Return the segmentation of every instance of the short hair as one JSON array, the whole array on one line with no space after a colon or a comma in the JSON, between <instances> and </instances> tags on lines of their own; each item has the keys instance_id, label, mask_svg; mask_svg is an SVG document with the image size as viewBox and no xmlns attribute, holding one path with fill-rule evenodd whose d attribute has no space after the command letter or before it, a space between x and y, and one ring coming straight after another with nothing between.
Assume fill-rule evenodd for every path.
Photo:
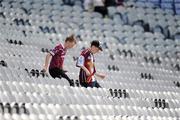
<instances>
[{"instance_id":1,"label":"short hair","mask_svg":"<svg viewBox=\"0 0 180 120\"><path fill-rule=\"evenodd\" d=\"M103 51L102 46L100 42L101 41L95 40L94 39L91 43L91 47L94 46L98 48L102 51Z\"/></svg>"},{"instance_id":2,"label":"short hair","mask_svg":"<svg viewBox=\"0 0 180 120\"><path fill-rule=\"evenodd\" d=\"M76 44L76 39L73 33L71 36L70 34L70 36L66 38L65 42L69 42L67 41L71 42L75 42Z\"/></svg>"}]
</instances>

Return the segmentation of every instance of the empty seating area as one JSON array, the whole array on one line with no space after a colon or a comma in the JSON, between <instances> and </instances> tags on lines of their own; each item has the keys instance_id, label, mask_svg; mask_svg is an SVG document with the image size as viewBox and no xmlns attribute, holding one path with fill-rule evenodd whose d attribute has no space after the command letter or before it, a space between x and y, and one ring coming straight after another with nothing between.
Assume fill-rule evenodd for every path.
<instances>
[{"instance_id":1,"label":"empty seating area","mask_svg":"<svg viewBox=\"0 0 180 120\"><path fill-rule=\"evenodd\" d=\"M176 15L170 10L166 11L159 8L154 8L153 4L150 5L145 3L146 7L134 2L126 1L123 6L113 7L108 7L108 17L104 18L99 13L84 11L81 0L0 0L0 95L0 120L176 120L180 119L180 59L180 41L179 36L180 28L180 16ZM82 49L89 46L90 42L97 39L103 43L103 52L95 56L97 71L104 72L108 76L103 80L97 80L103 88L84 88L79 85L78 74L79 68L76 67L76 61ZM74 86L70 87L68 82L64 79L54 79L49 75L42 72L45 57L48 51L64 40L69 34L75 34L78 39L77 45L72 50L68 51L65 61L65 67L68 71L68 75L73 79Z\"/></svg>"},{"instance_id":2,"label":"empty seating area","mask_svg":"<svg viewBox=\"0 0 180 120\"><path fill-rule=\"evenodd\" d=\"M126 2L125 1L124 6L113 7L109 7L108 10L109 15L115 23L120 24L127 27L129 31L125 30L122 30L122 32L118 31L119 37L118 35L119 39L122 43L132 44L137 45L137 44L144 48L146 51L153 52L153 51L167 57L177 56L178 58L179 51L178 53L179 45L179 19L180 21L179 15L173 15L171 12L167 11L163 11L163 10L159 8L155 8L152 6L148 6L144 7L134 3L135 2ZM137 31L132 30L132 33L130 32L132 27L136 29ZM118 27L122 29L124 27ZM141 34L143 31L143 35Z\"/></svg>"},{"instance_id":3,"label":"empty seating area","mask_svg":"<svg viewBox=\"0 0 180 120\"><path fill-rule=\"evenodd\" d=\"M166 11L168 11L174 14L180 15L179 8L180 10L179 4L180 6L180 1L178 0L173 0L175 1L171 0L129 0L135 2L137 3L135 4L137 4L144 7L147 5L149 5L155 7L160 8Z\"/></svg>"}]
</instances>

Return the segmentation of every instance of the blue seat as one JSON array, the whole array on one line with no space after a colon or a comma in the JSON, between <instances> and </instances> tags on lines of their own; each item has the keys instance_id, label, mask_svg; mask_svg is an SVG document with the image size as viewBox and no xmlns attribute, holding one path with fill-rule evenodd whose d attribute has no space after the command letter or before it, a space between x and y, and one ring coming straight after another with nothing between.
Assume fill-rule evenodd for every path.
<instances>
[{"instance_id":1,"label":"blue seat","mask_svg":"<svg viewBox=\"0 0 180 120\"><path fill-rule=\"evenodd\" d=\"M173 9L174 8L172 3L161 3L161 8L164 9Z\"/></svg>"},{"instance_id":2,"label":"blue seat","mask_svg":"<svg viewBox=\"0 0 180 120\"><path fill-rule=\"evenodd\" d=\"M161 3L173 3L173 0L161 0Z\"/></svg>"},{"instance_id":3,"label":"blue seat","mask_svg":"<svg viewBox=\"0 0 180 120\"><path fill-rule=\"evenodd\" d=\"M154 8L156 6L154 4L150 2L146 2L145 5L146 3L146 7L150 8Z\"/></svg>"},{"instance_id":4,"label":"blue seat","mask_svg":"<svg viewBox=\"0 0 180 120\"><path fill-rule=\"evenodd\" d=\"M174 35L174 39L179 40L180 40L180 32L179 32Z\"/></svg>"},{"instance_id":5,"label":"blue seat","mask_svg":"<svg viewBox=\"0 0 180 120\"><path fill-rule=\"evenodd\" d=\"M138 0L135 2L147 2L149 0Z\"/></svg>"},{"instance_id":6,"label":"blue seat","mask_svg":"<svg viewBox=\"0 0 180 120\"><path fill-rule=\"evenodd\" d=\"M155 32L159 33L162 33L163 35L164 31L163 29L160 25L156 25L153 30L154 34Z\"/></svg>"},{"instance_id":7,"label":"blue seat","mask_svg":"<svg viewBox=\"0 0 180 120\"><path fill-rule=\"evenodd\" d=\"M147 2L145 1L141 1L143 2L138 1L137 3L136 1L136 6L140 7L144 7L145 9L146 5L145 3Z\"/></svg>"},{"instance_id":8,"label":"blue seat","mask_svg":"<svg viewBox=\"0 0 180 120\"><path fill-rule=\"evenodd\" d=\"M122 15L122 19L125 25L126 24L127 24L129 20L128 19L128 15L126 13Z\"/></svg>"},{"instance_id":9,"label":"blue seat","mask_svg":"<svg viewBox=\"0 0 180 120\"><path fill-rule=\"evenodd\" d=\"M152 3L156 6L159 6L160 4L160 0L148 0L148 2Z\"/></svg>"},{"instance_id":10,"label":"blue seat","mask_svg":"<svg viewBox=\"0 0 180 120\"><path fill-rule=\"evenodd\" d=\"M178 15L180 15L180 3L175 3L175 13Z\"/></svg>"},{"instance_id":11,"label":"blue seat","mask_svg":"<svg viewBox=\"0 0 180 120\"><path fill-rule=\"evenodd\" d=\"M148 0L149 2L154 3L160 3L160 0Z\"/></svg>"},{"instance_id":12,"label":"blue seat","mask_svg":"<svg viewBox=\"0 0 180 120\"><path fill-rule=\"evenodd\" d=\"M174 0L174 3L180 3L180 0Z\"/></svg>"},{"instance_id":13,"label":"blue seat","mask_svg":"<svg viewBox=\"0 0 180 120\"><path fill-rule=\"evenodd\" d=\"M136 25L143 27L144 21L142 20L138 20L133 22L133 26Z\"/></svg>"},{"instance_id":14,"label":"blue seat","mask_svg":"<svg viewBox=\"0 0 180 120\"><path fill-rule=\"evenodd\" d=\"M75 5L82 7L83 5L84 4L80 1L75 1L74 4Z\"/></svg>"},{"instance_id":15,"label":"blue seat","mask_svg":"<svg viewBox=\"0 0 180 120\"><path fill-rule=\"evenodd\" d=\"M180 9L176 9L175 12L177 15L180 15Z\"/></svg>"},{"instance_id":16,"label":"blue seat","mask_svg":"<svg viewBox=\"0 0 180 120\"><path fill-rule=\"evenodd\" d=\"M180 9L180 3L176 3L175 5L175 9Z\"/></svg>"},{"instance_id":17,"label":"blue seat","mask_svg":"<svg viewBox=\"0 0 180 120\"><path fill-rule=\"evenodd\" d=\"M115 13L117 14L113 15L113 21L116 23L120 24L124 24L123 18L121 14L119 13Z\"/></svg>"}]
</instances>

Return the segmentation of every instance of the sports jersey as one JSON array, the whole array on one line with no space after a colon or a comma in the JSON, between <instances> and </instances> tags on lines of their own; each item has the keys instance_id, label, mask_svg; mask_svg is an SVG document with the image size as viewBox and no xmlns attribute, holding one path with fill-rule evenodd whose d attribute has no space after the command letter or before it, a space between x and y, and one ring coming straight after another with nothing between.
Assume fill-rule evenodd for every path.
<instances>
[{"instance_id":1,"label":"sports jersey","mask_svg":"<svg viewBox=\"0 0 180 120\"><path fill-rule=\"evenodd\" d=\"M90 76L87 76L85 71L82 69L80 69L79 77L81 82L89 83L93 81L95 81L94 74L96 73L95 64L94 65L95 61L93 54L89 51L91 50L88 49L86 49L82 51L80 57L78 58L77 65L79 67L83 66L87 68L90 73Z\"/></svg>"},{"instance_id":2,"label":"sports jersey","mask_svg":"<svg viewBox=\"0 0 180 120\"><path fill-rule=\"evenodd\" d=\"M62 69L63 68L64 58L66 54L67 51L62 44L57 45L54 49L50 50L50 52L49 52L52 56L52 57L49 68L51 69L52 68L58 68Z\"/></svg>"}]
</instances>

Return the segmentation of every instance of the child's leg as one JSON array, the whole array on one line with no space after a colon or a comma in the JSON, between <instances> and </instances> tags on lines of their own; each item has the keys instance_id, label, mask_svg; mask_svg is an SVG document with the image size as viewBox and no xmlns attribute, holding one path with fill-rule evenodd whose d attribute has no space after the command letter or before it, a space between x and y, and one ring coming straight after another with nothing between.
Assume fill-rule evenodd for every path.
<instances>
[{"instance_id":1,"label":"child's leg","mask_svg":"<svg viewBox=\"0 0 180 120\"><path fill-rule=\"evenodd\" d=\"M69 82L70 86L73 86L73 82L65 73L62 69L56 68L52 68L54 69L50 69L49 72L52 77L55 78L57 77L61 79L63 77L64 78Z\"/></svg>"},{"instance_id":2,"label":"child's leg","mask_svg":"<svg viewBox=\"0 0 180 120\"><path fill-rule=\"evenodd\" d=\"M59 69L59 75L60 79L62 76L64 78L69 82L70 86L71 86L75 85L73 84L73 80L68 77L68 75L66 75L64 71L61 69Z\"/></svg>"}]
</instances>

